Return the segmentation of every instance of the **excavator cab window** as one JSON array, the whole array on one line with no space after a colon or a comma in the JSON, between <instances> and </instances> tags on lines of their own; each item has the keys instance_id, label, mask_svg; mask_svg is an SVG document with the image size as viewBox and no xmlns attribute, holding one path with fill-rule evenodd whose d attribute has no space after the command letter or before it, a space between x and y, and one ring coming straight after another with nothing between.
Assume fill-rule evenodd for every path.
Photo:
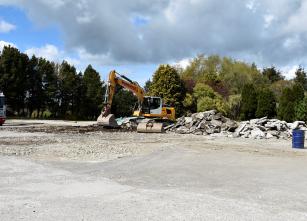
<instances>
[{"instance_id":1,"label":"excavator cab window","mask_svg":"<svg viewBox=\"0 0 307 221\"><path fill-rule=\"evenodd\" d=\"M151 98L150 101L151 99L150 106L151 111L152 110L160 108L161 104L161 99L159 98Z\"/></svg>"},{"instance_id":2,"label":"excavator cab window","mask_svg":"<svg viewBox=\"0 0 307 221\"><path fill-rule=\"evenodd\" d=\"M150 114L151 112L151 110L155 110L160 108L161 106L161 98L155 97L145 97L143 102L142 111L145 114Z\"/></svg>"}]
</instances>

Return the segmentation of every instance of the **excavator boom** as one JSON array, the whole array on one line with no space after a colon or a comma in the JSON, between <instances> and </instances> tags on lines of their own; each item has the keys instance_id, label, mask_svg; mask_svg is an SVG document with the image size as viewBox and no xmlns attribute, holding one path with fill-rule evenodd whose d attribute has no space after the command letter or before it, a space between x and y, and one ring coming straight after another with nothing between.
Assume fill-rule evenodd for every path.
<instances>
[{"instance_id":1,"label":"excavator boom","mask_svg":"<svg viewBox=\"0 0 307 221\"><path fill-rule=\"evenodd\" d=\"M118 73L114 70L109 73L109 77L105 96L104 105L104 109L101 114L98 118L97 120L98 124L102 125L102 126L115 128L119 126L118 125L113 114L111 114L111 108L116 87L116 85L119 85L127 89L133 93L138 99L139 107L138 107L140 111L141 107L141 106L144 99L144 92L143 88L139 86L137 82L134 82L125 76Z\"/></svg>"}]
</instances>

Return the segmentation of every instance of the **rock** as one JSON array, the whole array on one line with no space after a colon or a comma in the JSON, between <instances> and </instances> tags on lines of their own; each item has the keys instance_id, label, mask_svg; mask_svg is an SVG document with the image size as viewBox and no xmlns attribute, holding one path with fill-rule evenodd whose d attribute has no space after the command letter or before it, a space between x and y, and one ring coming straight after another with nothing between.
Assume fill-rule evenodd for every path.
<instances>
[{"instance_id":1,"label":"rock","mask_svg":"<svg viewBox=\"0 0 307 221\"><path fill-rule=\"evenodd\" d=\"M246 122L242 122L239 126L235 131L235 133L239 134L243 131L247 124Z\"/></svg>"},{"instance_id":2,"label":"rock","mask_svg":"<svg viewBox=\"0 0 307 221\"><path fill-rule=\"evenodd\" d=\"M251 133L251 138L256 139L261 139L265 137L265 136L264 132L259 129L260 128L256 128L252 130Z\"/></svg>"},{"instance_id":3,"label":"rock","mask_svg":"<svg viewBox=\"0 0 307 221\"><path fill-rule=\"evenodd\" d=\"M199 119L197 120L201 120L205 118L205 113L203 112L198 112L200 113L196 113L194 116L194 118ZM193 118L193 115L192 116Z\"/></svg>"},{"instance_id":4,"label":"rock","mask_svg":"<svg viewBox=\"0 0 307 221\"><path fill-rule=\"evenodd\" d=\"M211 125L213 125L215 127L221 127L222 126L222 122L214 119L211 121Z\"/></svg>"},{"instance_id":5,"label":"rock","mask_svg":"<svg viewBox=\"0 0 307 221\"><path fill-rule=\"evenodd\" d=\"M293 124L291 126L292 131L293 130L298 129L300 125L305 125L305 122L303 121L297 121L293 122Z\"/></svg>"},{"instance_id":6,"label":"rock","mask_svg":"<svg viewBox=\"0 0 307 221\"><path fill-rule=\"evenodd\" d=\"M271 133L267 133L266 136L267 140L268 139L274 138L274 137Z\"/></svg>"}]
</instances>

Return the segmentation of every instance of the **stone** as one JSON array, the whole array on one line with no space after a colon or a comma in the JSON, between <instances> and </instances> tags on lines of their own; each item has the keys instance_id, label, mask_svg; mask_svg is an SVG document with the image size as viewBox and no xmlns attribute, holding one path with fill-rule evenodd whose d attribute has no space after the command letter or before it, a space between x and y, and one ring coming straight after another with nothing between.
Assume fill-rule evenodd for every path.
<instances>
[{"instance_id":1,"label":"stone","mask_svg":"<svg viewBox=\"0 0 307 221\"><path fill-rule=\"evenodd\" d=\"M303 121L297 121L293 122L293 123L291 127L292 130L298 129L300 125L305 125L305 122Z\"/></svg>"},{"instance_id":2,"label":"stone","mask_svg":"<svg viewBox=\"0 0 307 221\"><path fill-rule=\"evenodd\" d=\"M274 137L271 133L267 133L266 136L267 140L268 139L274 138Z\"/></svg>"},{"instance_id":3,"label":"stone","mask_svg":"<svg viewBox=\"0 0 307 221\"><path fill-rule=\"evenodd\" d=\"M261 139L265 137L265 136L264 132L259 129L260 128L256 128L252 130L251 133L251 138L256 139Z\"/></svg>"}]
</instances>

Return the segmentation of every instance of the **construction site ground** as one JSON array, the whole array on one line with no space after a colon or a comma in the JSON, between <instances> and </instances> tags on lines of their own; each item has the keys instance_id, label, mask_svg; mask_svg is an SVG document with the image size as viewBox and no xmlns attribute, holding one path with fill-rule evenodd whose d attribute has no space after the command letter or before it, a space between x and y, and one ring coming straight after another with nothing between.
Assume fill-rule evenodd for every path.
<instances>
[{"instance_id":1,"label":"construction site ground","mask_svg":"<svg viewBox=\"0 0 307 221\"><path fill-rule=\"evenodd\" d=\"M172 133L160 134L140 134L133 132L118 130L107 130L96 126L94 122L43 121L9 120L0 129L0 220L154 220L297 220L307 220L307 150L295 150L291 148L291 140L260 140L189 135L181 135Z\"/></svg>"}]
</instances>

